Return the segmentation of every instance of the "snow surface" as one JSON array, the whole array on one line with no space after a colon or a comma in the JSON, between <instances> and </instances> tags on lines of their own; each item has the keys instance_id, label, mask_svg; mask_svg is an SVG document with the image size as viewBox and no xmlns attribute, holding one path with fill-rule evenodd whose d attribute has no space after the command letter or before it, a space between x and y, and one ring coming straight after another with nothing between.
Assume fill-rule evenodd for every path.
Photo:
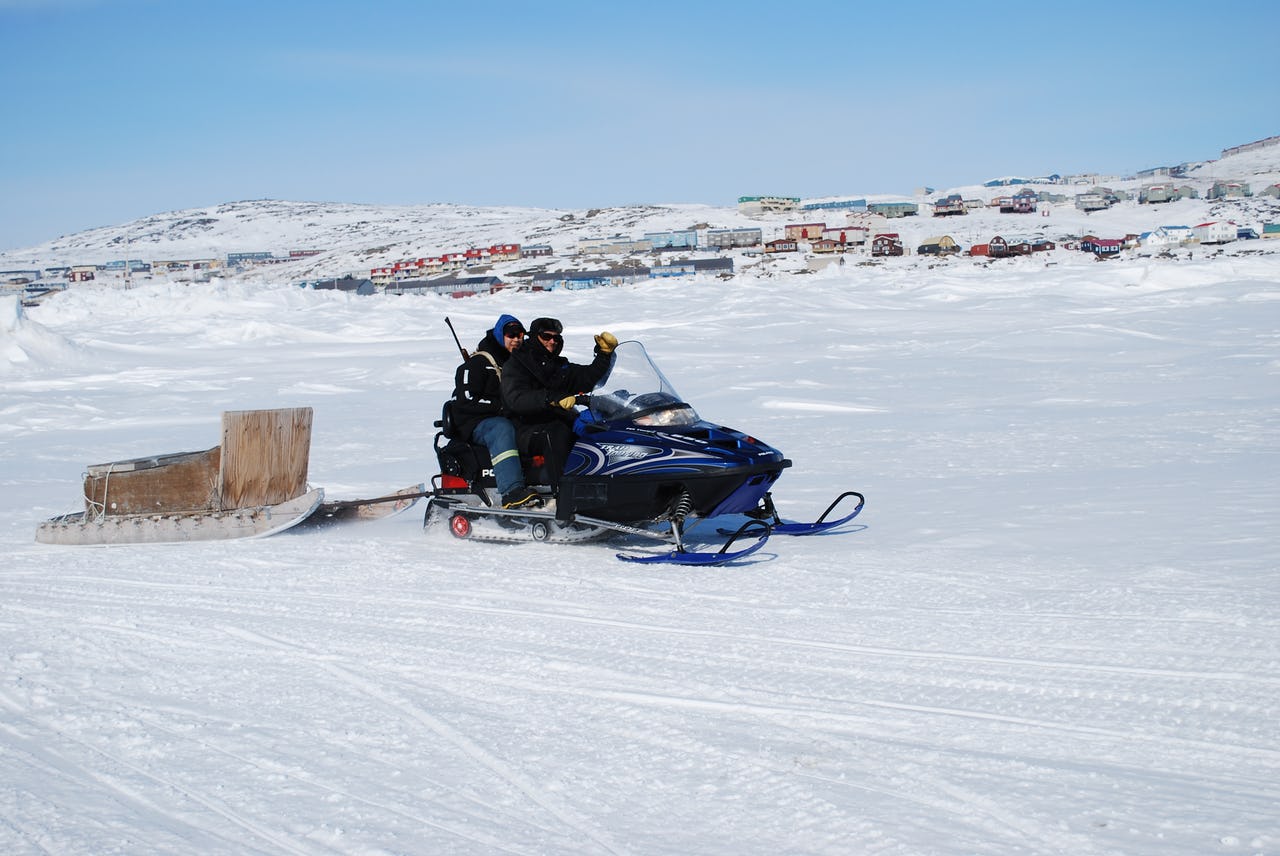
<instances>
[{"instance_id":1,"label":"snow surface","mask_svg":"<svg viewBox=\"0 0 1280 856\"><path fill-rule=\"evenodd\" d=\"M355 296L232 280L205 286L77 287L23 313L13 297L0 300L0 641L0 852L8 854L1188 854L1280 854L1280 550L1280 255L1094 261L1077 253L983 265L834 267L806 276L658 282L626 288L473 298ZM705 416L779 445L795 463L774 492L786 516L812 519L842 489L867 493L861 527L835 535L774 540L747 562L715 569L623 565L618 544L492 546L422 532L420 507L387 520L247 542L67 549L33 543L38 521L75 508L88 464L216 445L222 410L309 405L316 409L309 479L333 497L371 496L433 475L432 422L450 389L456 354L442 318L450 316L469 347L500 312L564 319L568 356L586 359L592 332L642 340L672 382Z\"/></svg>"}]
</instances>

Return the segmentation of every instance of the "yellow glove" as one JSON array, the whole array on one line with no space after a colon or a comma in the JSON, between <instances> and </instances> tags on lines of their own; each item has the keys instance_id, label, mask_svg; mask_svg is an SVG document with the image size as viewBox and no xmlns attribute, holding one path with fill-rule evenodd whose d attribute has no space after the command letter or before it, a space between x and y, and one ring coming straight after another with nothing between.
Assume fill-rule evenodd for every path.
<instances>
[{"instance_id":1,"label":"yellow glove","mask_svg":"<svg viewBox=\"0 0 1280 856\"><path fill-rule=\"evenodd\" d=\"M601 352L607 354L611 353L618 346L618 340L615 335L607 331L599 334L594 337L597 349Z\"/></svg>"},{"instance_id":2,"label":"yellow glove","mask_svg":"<svg viewBox=\"0 0 1280 856\"><path fill-rule=\"evenodd\" d=\"M574 408L576 401L576 396L568 396L553 402L552 401L552 406L566 410L570 410Z\"/></svg>"}]
</instances>

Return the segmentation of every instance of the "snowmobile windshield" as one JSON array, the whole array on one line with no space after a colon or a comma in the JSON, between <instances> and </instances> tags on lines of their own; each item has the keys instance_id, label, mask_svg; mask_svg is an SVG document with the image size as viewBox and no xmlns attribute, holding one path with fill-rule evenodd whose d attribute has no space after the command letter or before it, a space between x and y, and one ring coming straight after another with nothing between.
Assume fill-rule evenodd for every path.
<instances>
[{"instance_id":1,"label":"snowmobile windshield","mask_svg":"<svg viewBox=\"0 0 1280 856\"><path fill-rule=\"evenodd\" d=\"M699 422L699 416L689 404L685 403L652 361L641 343L637 341L624 341L614 349L612 366L609 371L595 387L590 397L589 411L592 419L597 422L629 421L638 425L664 426L693 424Z\"/></svg>"}]
</instances>

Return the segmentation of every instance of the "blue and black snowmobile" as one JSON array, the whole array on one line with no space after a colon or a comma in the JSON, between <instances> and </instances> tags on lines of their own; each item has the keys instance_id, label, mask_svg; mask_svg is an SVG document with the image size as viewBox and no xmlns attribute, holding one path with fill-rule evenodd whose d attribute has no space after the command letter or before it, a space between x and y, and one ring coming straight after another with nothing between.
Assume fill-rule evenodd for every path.
<instances>
[{"instance_id":1,"label":"blue and black snowmobile","mask_svg":"<svg viewBox=\"0 0 1280 856\"><path fill-rule=\"evenodd\" d=\"M527 481L544 495L544 504L534 510L501 508L486 447L452 437L448 403L434 441L441 472L433 479L424 524L429 530L446 522L454 537L507 542L530 540L553 542L585 541L621 534L646 538L671 546L666 552L645 555L617 554L621 560L646 563L721 564L748 556L761 548L772 534L804 535L827 531L853 520L863 508L864 495L851 491L840 494L815 523L783 522L775 509L770 490L790 462L780 451L742 432L706 422L678 395L638 341L627 341L617 345L610 370L591 393L578 399L583 409L575 426L576 441L568 457L554 497L543 459L535 447L525 460ZM689 549L687 535L694 522L737 515L747 520L734 530L716 529L724 544L714 552ZM831 515L847 498L854 502L852 509L831 520Z\"/></svg>"}]
</instances>

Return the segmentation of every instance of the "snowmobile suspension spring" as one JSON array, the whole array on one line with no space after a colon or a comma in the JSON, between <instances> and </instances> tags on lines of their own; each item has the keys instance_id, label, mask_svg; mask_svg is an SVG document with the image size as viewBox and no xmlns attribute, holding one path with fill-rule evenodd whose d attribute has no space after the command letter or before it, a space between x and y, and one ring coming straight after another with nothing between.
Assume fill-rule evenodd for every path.
<instances>
[{"instance_id":1,"label":"snowmobile suspension spring","mask_svg":"<svg viewBox=\"0 0 1280 856\"><path fill-rule=\"evenodd\" d=\"M674 520L681 521L693 511L693 499L687 491L683 491L673 506L671 515Z\"/></svg>"}]
</instances>

